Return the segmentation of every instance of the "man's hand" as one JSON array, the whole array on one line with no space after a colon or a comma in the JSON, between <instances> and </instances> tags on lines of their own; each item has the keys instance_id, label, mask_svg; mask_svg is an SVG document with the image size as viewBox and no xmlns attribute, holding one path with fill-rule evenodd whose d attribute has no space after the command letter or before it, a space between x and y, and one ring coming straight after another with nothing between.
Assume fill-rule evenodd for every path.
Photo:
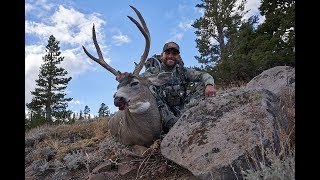
<instances>
[{"instance_id":1,"label":"man's hand","mask_svg":"<svg viewBox=\"0 0 320 180\"><path fill-rule=\"evenodd\" d=\"M205 97L213 96L217 96L216 95L217 90L215 89L214 85L212 85L210 84L206 86L205 91Z\"/></svg>"}]
</instances>

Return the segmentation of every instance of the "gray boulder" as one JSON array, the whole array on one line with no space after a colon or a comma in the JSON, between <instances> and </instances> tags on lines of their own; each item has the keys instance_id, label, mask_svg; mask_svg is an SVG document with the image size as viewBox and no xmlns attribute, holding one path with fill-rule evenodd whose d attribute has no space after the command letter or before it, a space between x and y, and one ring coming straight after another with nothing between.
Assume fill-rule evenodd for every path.
<instances>
[{"instance_id":1,"label":"gray boulder","mask_svg":"<svg viewBox=\"0 0 320 180\"><path fill-rule=\"evenodd\" d=\"M257 154L261 153L261 148L273 147L278 153L280 149L280 143L279 134L280 129L288 130L288 123L286 115L282 110L283 102L278 94L288 85L285 75L290 73L294 83L294 70L286 67L275 67L275 69L271 69L264 72L249 82L247 86L238 88L233 88L223 92L219 92L217 96L204 99L188 104L185 111L174 126L164 138L161 143L161 153L167 158L187 169L195 176L199 179L242 179L241 171L249 168L250 164L247 157L248 153Z\"/></svg>"}]
</instances>

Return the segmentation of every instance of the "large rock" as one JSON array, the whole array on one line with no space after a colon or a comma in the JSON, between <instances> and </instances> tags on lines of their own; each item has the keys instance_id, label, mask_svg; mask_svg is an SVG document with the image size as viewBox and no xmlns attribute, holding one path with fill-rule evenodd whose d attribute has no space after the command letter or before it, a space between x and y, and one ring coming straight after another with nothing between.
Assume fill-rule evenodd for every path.
<instances>
[{"instance_id":1,"label":"large rock","mask_svg":"<svg viewBox=\"0 0 320 180\"><path fill-rule=\"evenodd\" d=\"M257 88L263 89L267 89L279 96L283 96L284 95L289 91L291 91L293 95L295 91L295 68L288 66L278 66L271 68L262 72L262 73L255 77L249 82L247 83L246 88L251 89L259 89Z\"/></svg>"},{"instance_id":2,"label":"large rock","mask_svg":"<svg viewBox=\"0 0 320 180\"><path fill-rule=\"evenodd\" d=\"M174 126L164 138L161 143L161 153L167 158L187 169L199 179L243 179L239 169L248 169L249 164L246 158L248 152L257 152L263 148L273 146L278 153L280 147L279 134L280 129L288 130L288 126L286 114L281 110L282 102L277 94L272 92L272 90L282 89L285 83L280 86L270 83L275 87L270 89L263 88L263 83L256 83L260 86L254 89L254 86L230 89L215 96L189 104L185 111ZM283 67L278 69L282 71Z\"/></svg>"}]
</instances>

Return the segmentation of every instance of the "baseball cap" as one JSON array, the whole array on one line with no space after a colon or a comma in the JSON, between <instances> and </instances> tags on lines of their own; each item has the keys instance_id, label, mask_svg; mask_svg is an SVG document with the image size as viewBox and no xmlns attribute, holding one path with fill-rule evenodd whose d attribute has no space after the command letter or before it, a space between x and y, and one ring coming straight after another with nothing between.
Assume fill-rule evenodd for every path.
<instances>
[{"instance_id":1,"label":"baseball cap","mask_svg":"<svg viewBox=\"0 0 320 180\"><path fill-rule=\"evenodd\" d=\"M169 42L165 44L163 48L163 52L169 49L174 49L178 51L180 54L180 49L178 44L174 42Z\"/></svg>"}]
</instances>

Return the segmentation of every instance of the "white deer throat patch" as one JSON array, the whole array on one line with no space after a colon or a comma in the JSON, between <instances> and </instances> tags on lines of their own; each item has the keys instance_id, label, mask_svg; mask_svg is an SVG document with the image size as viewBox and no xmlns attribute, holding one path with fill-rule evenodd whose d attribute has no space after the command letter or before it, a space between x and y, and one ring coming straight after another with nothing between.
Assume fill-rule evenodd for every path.
<instances>
[{"instance_id":1,"label":"white deer throat patch","mask_svg":"<svg viewBox=\"0 0 320 180\"><path fill-rule=\"evenodd\" d=\"M129 110L132 114L133 113L141 114L145 112L149 109L151 105L150 102L138 102L134 104L133 105L131 104L130 103Z\"/></svg>"}]
</instances>

